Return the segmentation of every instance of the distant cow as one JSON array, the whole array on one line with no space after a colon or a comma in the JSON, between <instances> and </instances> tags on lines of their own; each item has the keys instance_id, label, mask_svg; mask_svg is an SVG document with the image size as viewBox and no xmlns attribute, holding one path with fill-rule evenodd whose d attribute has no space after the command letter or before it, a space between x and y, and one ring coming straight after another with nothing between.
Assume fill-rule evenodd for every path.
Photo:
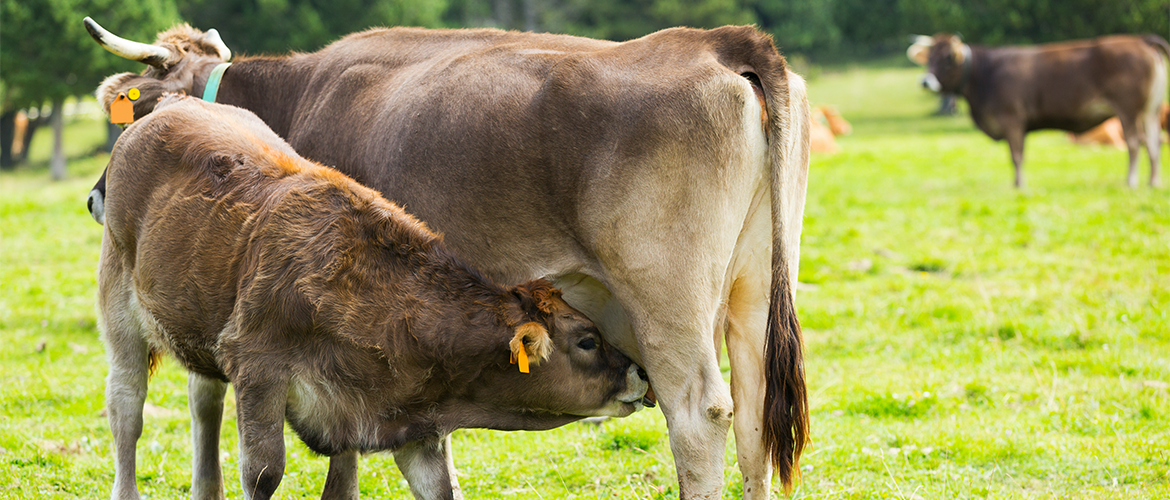
<instances>
[{"instance_id":1,"label":"distant cow","mask_svg":"<svg viewBox=\"0 0 1170 500\"><path fill-rule=\"evenodd\" d=\"M991 48L964 44L957 35L939 34L930 39L931 47L925 53L928 70L921 83L935 92L956 92L967 99L975 124L991 138L1008 142L1015 171L1015 186L1024 186L1022 170L1025 133L1040 129L1058 129L1079 133L1089 130L1114 115L1120 119L1129 153L1128 185L1134 187L1138 184L1137 164L1140 156L1139 147L1144 144L1150 159L1150 186L1160 186L1159 162L1160 148L1157 111L1167 92L1167 64L1162 56L1170 56L1170 44L1157 35L1133 36L1110 36L1087 40L1028 46Z\"/></svg>"},{"instance_id":2,"label":"distant cow","mask_svg":"<svg viewBox=\"0 0 1170 500\"><path fill-rule=\"evenodd\" d=\"M377 190L444 235L447 245L493 279L511 284L546 277L564 291L565 300L591 318L609 341L645 368L664 412L682 499L718 497L724 488L726 432L733 424L745 498L767 497L774 469L789 488L799 473L798 460L809 430L802 340L794 302L809 153L809 111L804 81L789 69L768 35L750 26L727 26L710 30L672 28L620 43L562 35L493 30L373 29L345 37L314 53L236 58L226 67L230 52L217 35L182 26L161 33L154 45L120 39L86 19L91 34L108 50L151 66L142 73L110 75L96 92L105 109L119 93L140 89L134 115L144 117L161 91L184 92L252 110L304 157L332 166ZM730 363L730 388L719 365L719 354L725 345ZM93 192L93 215L101 221L101 186Z\"/></svg>"},{"instance_id":3,"label":"distant cow","mask_svg":"<svg viewBox=\"0 0 1170 500\"><path fill-rule=\"evenodd\" d=\"M331 457L325 497L357 497L357 453L393 449L396 462L417 498L452 498L445 436L458 427L545 430L591 415L625 416L636 410L648 386L631 360L609 345L585 316L567 305L548 281L537 280L507 289L490 282L447 251L438 237L400 208L334 170L303 160L250 111L173 96L164 98L153 114L128 128L115 147L107 171L106 221L99 267L99 304L110 366L107 397L116 455L113 498L138 498L135 481L135 442L140 438L149 367L161 352L171 352L188 371L195 458L192 498L223 498L218 443L226 382L234 385L238 415L241 478L247 498L270 498L280 481L285 468L284 419L312 450Z\"/></svg>"}]
</instances>

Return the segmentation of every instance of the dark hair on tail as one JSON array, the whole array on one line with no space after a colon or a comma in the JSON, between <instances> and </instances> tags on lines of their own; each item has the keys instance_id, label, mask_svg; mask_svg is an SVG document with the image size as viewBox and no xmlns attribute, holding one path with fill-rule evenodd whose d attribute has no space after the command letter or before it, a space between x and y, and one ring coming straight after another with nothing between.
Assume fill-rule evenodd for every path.
<instances>
[{"instance_id":1,"label":"dark hair on tail","mask_svg":"<svg viewBox=\"0 0 1170 500\"><path fill-rule=\"evenodd\" d=\"M773 464L786 491L790 492L794 484L799 478L799 459L807 439L809 427L808 407L804 373L802 335L801 328L796 314L786 265L776 269L774 263L771 302L766 334L765 363L764 372L767 383L764 401L764 440L771 452ZM773 254L779 254L778 249L773 249Z\"/></svg>"}]
</instances>

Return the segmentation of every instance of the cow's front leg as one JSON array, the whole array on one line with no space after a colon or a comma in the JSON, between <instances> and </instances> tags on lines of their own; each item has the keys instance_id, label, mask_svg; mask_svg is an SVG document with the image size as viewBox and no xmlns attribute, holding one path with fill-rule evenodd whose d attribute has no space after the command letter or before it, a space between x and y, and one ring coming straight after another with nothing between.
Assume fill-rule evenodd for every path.
<instances>
[{"instance_id":1,"label":"cow's front leg","mask_svg":"<svg viewBox=\"0 0 1170 500\"><path fill-rule=\"evenodd\" d=\"M192 419L193 465L191 496L192 500L220 500L224 498L223 480L219 457L219 437L221 428L224 402L227 386L226 382L191 372L188 376L189 408Z\"/></svg>"},{"instance_id":2,"label":"cow's front leg","mask_svg":"<svg viewBox=\"0 0 1170 500\"><path fill-rule=\"evenodd\" d=\"M453 482L449 474L447 436L436 436L412 442L393 452L396 464L408 482L412 493L419 500L446 500L454 498Z\"/></svg>"},{"instance_id":3,"label":"cow's front leg","mask_svg":"<svg viewBox=\"0 0 1170 500\"><path fill-rule=\"evenodd\" d=\"M326 500L346 500L359 498L358 464L360 456L357 450L349 450L330 457L329 469L321 499Z\"/></svg>"},{"instance_id":4,"label":"cow's front leg","mask_svg":"<svg viewBox=\"0 0 1170 500\"><path fill-rule=\"evenodd\" d=\"M285 464L285 454L283 430L288 384L287 377L265 373L268 368L265 364L256 363L251 367L243 367L233 381L237 397L241 480L245 498L264 500L272 497L282 478Z\"/></svg>"}]
</instances>

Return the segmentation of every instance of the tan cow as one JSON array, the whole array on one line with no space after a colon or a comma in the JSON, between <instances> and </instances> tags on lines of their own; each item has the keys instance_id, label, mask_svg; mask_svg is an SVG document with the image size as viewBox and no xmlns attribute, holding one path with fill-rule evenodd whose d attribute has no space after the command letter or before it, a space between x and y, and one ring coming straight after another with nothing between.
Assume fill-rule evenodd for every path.
<instances>
[{"instance_id":1,"label":"tan cow","mask_svg":"<svg viewBox=\"0 0 1170 500\"><path fill-rule=\"evenodd\" d=\"M171 95L157 104L155 112L129 127L116 144L107 171L108 201L99 270L99 304L110 367L106 394L116 455L113 499L137 499L135 443L140 438L149 367L161 353L171 353L188 371L195 457L191 498L223 498L218 443L226 383L231 382L236 394L240 443L240 472L246 498L270 498L280 482L285 468L283 425L286 419L311 450L331 457L324 498L357 498L357 453L390 449L417 499L453 499L447 436L456 428L545 430L591 415L625 416L639 408L648 385L631 360L609 345L585 316L568 306L549 282L537 280L507 289L488 280L454 256L426 226L368 188L331 169L303 160L250 111Z\"/></svg>"}]
</instances>

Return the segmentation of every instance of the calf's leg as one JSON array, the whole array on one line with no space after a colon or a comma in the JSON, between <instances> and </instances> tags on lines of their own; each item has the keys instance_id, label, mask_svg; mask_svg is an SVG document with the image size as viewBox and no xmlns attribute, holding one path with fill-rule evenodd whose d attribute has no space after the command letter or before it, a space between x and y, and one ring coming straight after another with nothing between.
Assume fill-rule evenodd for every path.
<instances>
[{"instance_id":1,"label":"calf's leg","mask_svg":"<svg viewBox=\"0 0 1170 500\"><path fill-rule=\"evenodd\" d=\"M237 395L241 482L246 499L266 500L272 497L282 478L285 464L285 454L283 428L288 387L288 378L267 377L262 374L264 368L256 367L251 370L245 367L238 371L244 376L236 376L233 380Z\"/></svg>"},{"instance_id":2,"label":"calf's leg","mask_svg":"<svg viewBox=\"0 0 1170 500\"><path fill-rule=\"evenodd\" d=\"M102 256L99 271L99 308L101 312L102 337L106 347L109 369L106 388L107 416L113 437L115 477L111 493L111 499L140 499L136 486L136 444L142 433L143 419L142 411L147 391L150 352L141 323L137 316L137 304L134 298L133 286L112 249L108 233L103 240Z\"/></svg>"},{"instance_id":3,"label":"calf's leg","mask_svg":"<svg viewBox=\"0 0 1170 500\"><path fill-rule=\"evenodd\" d=\"M128 332L109 323L106 329L107 347L110 369L107 379L106 397L108 419L113 436L115 456L115 476L111 499L140 499L136 486L136 444L142 433L143 423L142 412L147 392L149 348L143 338L135 332Z\"/></svg>"},{"instance_id":4,"label":"calf's leg","mask_svg":"<svg viewBox=\"0 0 1170 500\"><path fill-rule=\"evenodd\" d=\"M219 457L219 438L222 422L224 399L228 383L191 372L188 376L189 406L192 419L193 465L191 496L192 500L220 500L224 498L223 480Z\"/></svg>"},{"instance_id":5,"label":"calf's leg","mask_svg":"<svg viewBox=\"0 0 1170 500\"><path fill-rule=\"evenodd\" d=\"M396 464L406 479L415 498L419 500L449 500L455 498L448 466L449 449L446 445L447 441L446 436L435 436L430 438L410 443L393 452Z\"/></svg>"},{"instance_id":6,"label":"calf's leg","mask_svg":"<svg viewBox=\"0 0 1170 500\"><path fill-rule=\"evenodd\" d=\"M349 450L330 457L329 469L321 499L326 500L347 500L359 498L358 465L360 457L357 450Z\"/></svg>"}]
</instances>

